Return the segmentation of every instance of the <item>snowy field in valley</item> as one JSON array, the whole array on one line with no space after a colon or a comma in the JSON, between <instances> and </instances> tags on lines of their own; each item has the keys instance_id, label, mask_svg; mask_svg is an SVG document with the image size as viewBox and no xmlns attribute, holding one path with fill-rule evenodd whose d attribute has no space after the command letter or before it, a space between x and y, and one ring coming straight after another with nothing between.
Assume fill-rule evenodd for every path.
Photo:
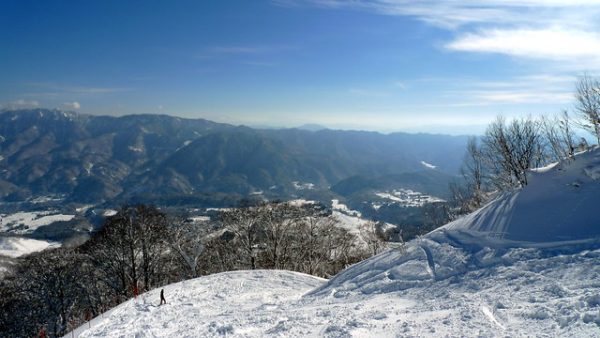
<instances>
[{"instance_id":1,"label":"snowy field in valley","mask_svg":"<svg viewBox=\"0 0 600 338\"><path fill-rule=\"evenodd\" d=\"M358 211L350 209L347 205L342 203L337 199L332 199L332 210L337 211L343 213L347 215L354 216L360 218L362 214Z\"/></svg>"},{"instance_id":2,"label":"snowy field in valley","mask_svg":"<svg viewBox=\"0 0 600 338\"><path fill-rule=\"evenodd\" d=\"M129 301L110 311L88 328L84 326L75 332L82 337L600 337L600 214L596 208L600 197L600 150L580 155L572 164L562 164L532 173L530 185L519 191L501 196L478 211L410 242L400 249L393 249L352 266L327 281L299 273L271 270L227 272L165 286L167 305L158 306L160 288L134 300Z\"/></svg>"},{"instance_id":3,"label":"snowy field in valley","mask_svg":"<svg viewBox=\"0 0 600 338\"><path fill-rule=\"evenodd\" d=\"M11 214L0 214L0 232L5 232L13 234L28 234L33 232L40 227L49 225L55 222L62 221L71 221L76 215L66 215L51 211L33 211L31 212L19 212Z\"/></svg>"},{"instance_id":4,"label":"snowy field in valley","mask_svg":"<svg viewBox=\"0 0 600 338\"><path fill-rule=\"evenodd\" d=\"M34 239L18 237L0 236L0 256L6 256L14 258L18 257L35 252L45 250L45 249L59 247L60 243Z\"/></svg>"},{"instance_id":5,"label":"snowy field in valley","mask_svg":"<svg viewBox=\"0 0 600 338\"><path fill-rule=\"evenodd\" d=\"M378 192L374 194L381 199L392 201L386 203L398 204L404 207L420 207L428 203L445 202L444 200L439 198L415 191L408 189L395 189L388 192ZM373 205L377 210L381 205L381 203L374 203Z\"/></svg>"}]
</instances>

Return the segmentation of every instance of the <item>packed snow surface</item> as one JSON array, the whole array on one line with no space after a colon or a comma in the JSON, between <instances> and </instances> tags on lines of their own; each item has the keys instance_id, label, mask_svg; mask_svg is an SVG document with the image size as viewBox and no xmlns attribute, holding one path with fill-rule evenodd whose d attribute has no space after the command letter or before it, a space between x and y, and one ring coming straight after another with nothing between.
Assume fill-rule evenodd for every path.
<instances>
[{"instance_id":1,"label":"packed snow surface","mask_svg":"<svg viewBox=\"0 0 600 338\"><path fill-rule=\"evenodd\" d=\"M242 271L217 274L170 285L164 288L168 304L159 307L159 288L125 303L95 321L90 330L85 324L77 333L82 337L443 337L525 337L600 337L600 249L561 253L536 248L490 249L485 247L465 249L457 243L441 237L410 242L404 251L391 250L347 269L329 282L311 276L285 271Z\"/></svg>"},{"instance_id":2,"label":"packed snow surface","mask_svg":"<svg viewBox=\"0 0 600 338\"><path fill-rule=\"evenodd\" d=\"M158 306L160 289L154 290L135 300L128 301L95 320L89 329L85 325L73 333L84 337L600 337L600 214L595 207L600 198L597 179L600 162L598 150L579 155L572 164L563 164L532 174L530 185L524 189L501 197L478 211L396 249L389 250L346 269L328 281L298 273L282 271L240 271L217 274L166 286L167 305Z\"/></svg>"}]
</instances>

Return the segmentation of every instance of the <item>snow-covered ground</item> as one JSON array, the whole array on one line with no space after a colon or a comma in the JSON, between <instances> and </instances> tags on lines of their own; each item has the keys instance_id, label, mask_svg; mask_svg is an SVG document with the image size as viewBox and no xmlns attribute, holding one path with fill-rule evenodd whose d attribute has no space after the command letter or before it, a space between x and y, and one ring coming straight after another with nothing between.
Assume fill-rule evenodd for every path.
<instances>
[{"instance_id":1,"label":"snow-covered ground","mask_svg":"<svg viewBox=\"0 0 600 338\"><path fill-rule=\"evenodd\" d=\"M290 204L291 205L296 207L300 207L306 205L314 205L316 202L312 200L298 199L294 199L286 202Z\"/></svg>"},{"instance_id":2,"label":"snow-covered ground","mask_svg":"<svg viewBox=\"0 0 600 338\"><path fill-rule=\"evenodd\" d=\"M484 235L518 241L544 242L578 240L586 239L590 237L600 237L600 214L598 209L600 200L600 148L586 153L579 154L574 162L557 164L529 174L529 184L522 189L510 193L506 193L472 214L448 224L443 228L458 231L480 232Z\"/></svg>"},{"instance_id":3,"label":"snow-covered ground","mask_svg":"<svg viewBox=\"0 0 600 338\"><path fill-rule=\"evenodd\" d=\"M348 215L357 217L361 217L361 213L358 211L350 209L347 205L342 203L337 199L332 199L332 210L338 211Z\"/></svg>"},{"instance_id":4,"label":"snow-covered ground","mask_svg":"<svg viewBox=\"0 0 600 338\"><path fill-rule=\"evenodd\" d=\"M159 289L146 293L113 309L103 320L97 320L94 327L83 332L78 337L185 337L238 336L259 337L265 334L278 335L285 333L298 316L304 316L302 312L290 312L289 305L300 301L303 294L322 284L325 280L304 274L285 271L271 271L257 270L221 273L170 285L164 288L167 305L159 306Z\"/></svg>"},{"instance_id":5,"label":"snow-covered ground","mask_svg":"<svg viewBox=\"0 0 600 338\"><path fill-rule=\"evenodd\" d=\"M296 190L311 190L315 189L315 184L309 182L305 182L293 181L292 184Z\"/></svg>"},{"instance_id":6,"label":"snow-covered ground","mask_svg":"<svg viewBox=\"0 0 600 338\"><path fill-rule=\"evenodd\" d=\"M105 217L109 217L113 216L117 214L117 211L112 209L106 209L103 213L102 215Z\"/></svg>"},{"instance_id":7,"label":"snow-covered ground","mask_svg":"<svg viewBox=\"0 0 600 338\"><path fill-rule=\"evenodd\" d=\"M444 202L444 200L439 198L415 191L408 189L395 189L388 192L376 192L375 195L380 198L392 202L385 202L388 203L393 203L398 204L405 207L420 207L426 204L431 203L440 202ZM373 205L376 210L381 206L381 203L374 203Z\"/></svg>"},{"instance_id":8,"label":"snow-covered ground","mask_svg":"<svg viewBox=\"0 0 600 338\"><path fill-rule=\"evenodd\" d=\"M193 216L188 219L195 223L203 223L208 222L212 219L208 216Z\"/></svg>"},{"instance_id":9,"label":"snow-covered ground","mask_svg":"<svg viewBox=\"0 0 600 338\"><path fill-rule=\"evenodd\" d=\"M19 237L6 237L0 236L0 256L6 256L14 258L18 257L35 252L44 250L48 248L52 248L59 247L60 243L34 239Z\"/></svg>"},{"instance_id":10,"label":"snow-covered ground","mask_svg":"<svg viewBox=\"0 0 600 338\"><path fill-rule=\"evenodd\" d=\"M600 197L600 150L579 155L575 163L559 165L532 173L530 185L520 191L502 196L476 212L408 243L400 249L392 249L348 268L328 281L297 273L282 271L238 271L203 277L164 287L168 305L157 307L159 290L154 290L135 301L130 301L112 310L88 329L84 326L77 331L80 337L412 337L600 337L600 214L596 208Z\"/></svg>"},{"instance_id":11,"label":"snow-covered ground","mask_svg":"<svg viewBox=\"0 0 600 338\"><path fill-rule=\"evenodd\" d=\"M436 169L437 167L437 166L424 161L421 161L421 166L422 164L425 168L432 169Z\"/></svg>"},{"instance_id":12,"label":"snow-covered ground","mask_svg":"<svg viewBox=\"0 0 600 338\"><path fill-rule=\"evenodd\" d=\"M121 305L89 329L84 326L80 337L364 337L442 337L446 336L489 337L600 337L600 249L570 254L552 255L538 249L516 249L500 252L485 250L472 254L452 245L427 239L411 243L404 253L392 250L350 268L329 282L305 275L283 271L239 271L208 276L167 286L164 291L169 304L159 307L159 290L152 291L139 298ZM429 267L427 250L433 257L433 269Z\"/></svg>"},{"instance_id":13,"label":"snow-covered ground","mask_svg":"<svg viewBox=\"0 0 600 338\"><path fill-rule=\"evenodd\" d=\"M35 211L33 212L19 212L11 214L0 214L0 232L7 232L13 234L28 234L33 232L40 227L49 225L55 222L62 221L71 221L76 215L67 215L61 214L51 211Z\"/></svg>"}]
</instances>

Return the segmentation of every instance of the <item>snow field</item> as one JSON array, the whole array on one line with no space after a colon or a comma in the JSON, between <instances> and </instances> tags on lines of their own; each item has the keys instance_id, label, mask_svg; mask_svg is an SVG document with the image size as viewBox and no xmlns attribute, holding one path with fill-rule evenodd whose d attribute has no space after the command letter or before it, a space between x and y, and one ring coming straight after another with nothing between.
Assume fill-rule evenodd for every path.
<instances>
[{"instance_id":1,"label":"snow field","mask_svg":"<svg viewBox=\"0 0 600 338\"><path fill-rule=\"evenodd\" d=\"M390 192L378 192L374 194L380 198L392 201L392 203L397 203L402 206L407 207L420 207L426 204L440 202L445 202L445 200L432 196L418 192L408 189L395 189ZM374 202L374 207L377 209L382 205Z\"/></svg>"},{"instance_id":2,"label":"snow field","mask_svg":"<svg viewBox=\"0 0 600 338\"><path fill-rule=\"evenodd\" d=\"M66 215L53 213L52 211L40 211L38 212L19 212L11 214L0 214L1 223L0 224L0 232L9 232L13 234L26 234L31 233L42 226L46 226L59 221L71 221L76 215Z\"/></svg>"},{"instance_id":3,"label":"snow field","mask_svg":"<svg viewBox=\"0 0 600 338\"><path fill-rule=\"evenodd\" d=\"M51 247L55 248L60 246L60 243L34 239L18 237L8 237L0 236L0 256L6 256L14 258L18 257L35 252L44 250Z\"/></svg>"}]
</instances>

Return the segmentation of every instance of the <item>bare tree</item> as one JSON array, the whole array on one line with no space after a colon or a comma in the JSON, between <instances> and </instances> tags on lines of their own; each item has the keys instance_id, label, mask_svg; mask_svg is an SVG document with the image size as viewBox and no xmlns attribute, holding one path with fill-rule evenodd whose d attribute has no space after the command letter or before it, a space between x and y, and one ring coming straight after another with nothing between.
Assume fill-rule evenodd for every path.
<instances>
[{"instance_id":1,"label":"bare tree","mask_svg":"<svg viewBox=\"0 0 600 338\"><path fill-rule=\"evenodd\" d=\"M261 223L264 235L264 242L265 264L267 268L281 269L287 266L295 248L295 243L299 242L295 237L297 236L299 223L303 217L309 216L305 210L287 203L271 203L260 207L261 214L263 215Z\"/></svg>"},{"instance_id":2,"label":"bare tree","mask_svg":"<svg viewBox=\"0 0 600 338\"><path fill-rule=\"evenodd\" d=\"M235 236L232 243L237 246L241 254L239 261L243 266L248 267L253 270L257 268L257 256L261 246L260 238L262 236L260 223L265 215L262 215L259 207L247 207L243 208L235 208L221 213L220 216L223 226Z\"/></svg>"},{"instance_id":3,"label":"bare tree","mask_svg":"<svg viewBox=\"0 0 600 338\"><path fill-rule=\"evenodd\" d=\"M485 159L492 171L493 177L492 183L502 190L509 188L526 186L528 182L527 171L543 163L545 156L541 140L541 134L539 130L539 124L534 120L530 118L512 120L508 125L502 117L498 117L488 128L483 139Z\"/></svg>"},{"instance_id":4,"label":"bare tree","mask_svg":"<svg viewBox=\"0 0 600 338\"><path fill-rule=\"evenodd\" d=\"M594 135L597 139L598 144L600 144L600 82L598 79L585 74L579 80L576 86L576 109L580 117L579 122L580 126Z\"/></svg>"},{"instance_id":5,"label":"bare tree","mask_svg":"<svg viewBox=\"0 0 600 338\"><path fill-rule=\"evenodd\" d=\"M560 161L567 160L573 157L575 149L574 134L572 129L570 117L565 110L561 116L548 117L544 116L540 118L540 123L546 142L547 142L555 161Z\"/></svg>"},{"instance_id":6,"label":"bare tree","mask_svg":"<svg viewBox=\"0 0 600 338\"><path fill-rule=\"evenodd\" d=\"M73 250L61 248L45 252L37 253L27 257L22 261L16 274L15 287L12 291L17 293L20 302L25 303L14 308L2 308L2 311L12 311L11 315L15 316L13 325L18 322L26 332L20 336L30 336L35 335L36 326L41 324L45 326L50 334L57 337L64 335L68 327L69 320L74 316L80 302L81 284L76 271L78 260Z\"/></svg>"},{"instance_id":7,"label":"bare tree","mask_svg":"<svg viewBox=\"0 0 600 338\"><path fill-rule=\"evenodd\" d=\"M325 266L330 258L325 256L323 252L322 240L323 238L321 235L323 229L330 228L335 226L336 220L330 217L317 217L311 216L303 219L300 224L298 238L300 241L298 257L298 265L297 270L310 274L323 276L325 270Z\"/></svg>"},{"instance_id":8,"label":"bare tree","mask_svg":"<svg viewBox=\"0 0 600 338\"><path fill-rule=\"evenodd\" d=\"M484 155L477 138L470 137L467 143L467 149L461 170L461 173L466 184L467 194L467 208L473 210L479 208L483 202L484 198L484 184L485 176Z\"/></svg>"},{"instance_id":9,"label":"bare tree","mask_svg":"<svg viewBox=\"0 0 600 338\"><path fill-rule=\"evenodd\" d=\"M165 215L155 208L142 205L123 207L113 216L108 219L101 230L86 246L86 250L93 262L103 273L103 279L117 294L126 298L136 291L141 282L143 290L148 290L161 283L164 278L164 270L160 267L166 246L167 228Z\"/></svg>"},{"instance_id":10,"label":"bare tree","mask_svg":"<svg viewBox=\"0 0 600 338\"><path fill-rule=\"evenodd\" d=\"M178 217L170 219L170 229L169 244L175 253L180 263L186 271L187 278L194 278L199 276L198 268L199 262L205 250L207 237L211 231L211 227L207 224L203 222L191 222L182 217Z\"/></svg>"},{"instance_id":11,"label":"bare tree","mask_svg":"<svg viewBox=\"0 0 600 338\"><path fill-rule=\"evenodd\" d=\"M360 229L360 236L362 240L366 243L369 253L369 257L377 254L387 247L384 235L376 222L372 221L367 221Z\"/></svg>"}]
</instances>

